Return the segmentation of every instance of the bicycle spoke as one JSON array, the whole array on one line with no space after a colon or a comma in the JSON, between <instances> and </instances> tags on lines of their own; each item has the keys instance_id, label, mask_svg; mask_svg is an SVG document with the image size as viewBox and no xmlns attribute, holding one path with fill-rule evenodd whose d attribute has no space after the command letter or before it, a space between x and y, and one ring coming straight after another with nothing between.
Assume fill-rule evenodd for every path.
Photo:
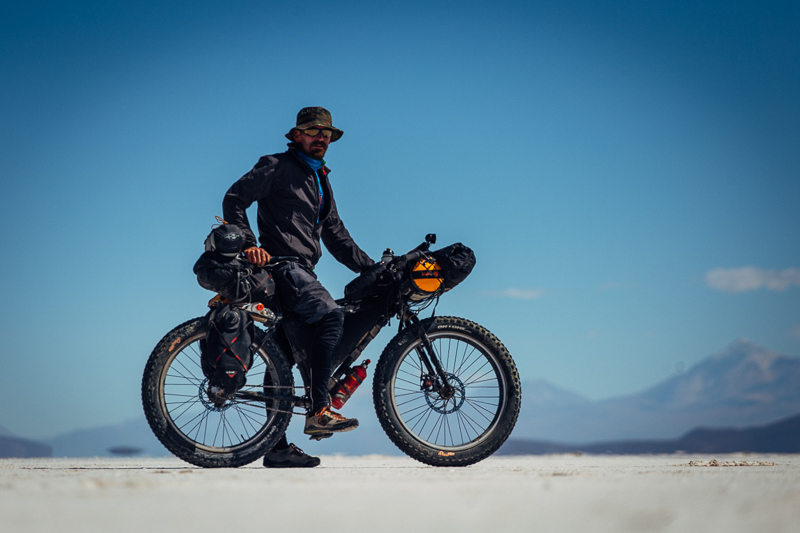
<instances>
[{"instance_id":1,"label":"bicycle spoke","mask_svg":"<svg viewBox=\"0 0 800 533\"><path fill-rule=\"evenodd\" d=\"M171 359L161 386L161 397L166 413L180 434L188 441L213 451L220 451L239 446L246 446L248 442L264 432L274 418L268 410L269 406L280 406L280 401L247 403L232 399L216 407L206 391L208 380L201 373L199 339L194 341L187 344ZM257 352L247 376L249 381L262 382L266 385L246 385L251 390L270 392L269 384L278 380L264 352Z\"/></svg>"},{"instance_id":2,"label":"bicycle spoke","mask_svg":"<svg viewBox=\"0 0 800 533\"><path fill-rule=\"evenodd\" d=\"M194 379L198 381L198 382L202 380L202 379L197 377L194 372L190 369L184 364L183 360L178 360L180 361L177 361L180 365L186 372L187 374L191 375ZM200 365L195 362L195 363L200 369ZM190 360L194 361L193 359Z\"/></svg>"},{"instance_id":3,"label":"bicycle spoke","mask_svg":"<svg viewBox=\"0 0 800 533\"><path fill-rule=\"evenodd\" d=\"M464 384L467 385L473 382L473 377L480 372L488 365L489 365L489 361L486 361L483 365L474 372L470 377L463 380ZM492 373L494 369L490 367L489 372L486 372L477 378L475 379L479 380Z\"/></svg>"},{"instance_id":4,"label":"bicycle spoke","mask_svg":"<svg viewBox=\"0 0 800 533\"><path fill-rule=\"evenodd\" d=\"M195 425L188 429L185 433L190 434L197 428L199 433L199 427L201 427L203 423L207 418L208 411L203 411L200 415L196 416L185 425L182 427L186 427L186 425L190 424L199 416L200 418Z\"/></svg>"},{"instance_id":5,"label":"bicycle spoke","mask_svg":"<svg viewBox=\"0 0 800 533\"><path fill-rule=\"evenodd\" d=\"M413 390L415 391L405 392L401 394L395 394L396 398L397 397L412 395L416 395L418 396L425 393L421 390ZM409 390L407 389L398 389L401 390Z\"/></svg>"},{"instance_id":6,"label":"bicycle spoke","mask_svg":"<svg viewBox=\"0 0 800 533\"><path fill-rule=\"evenodd\" d=\"M447 382L452 388L445 397L436 380L421 389L422 377L426 372L421 364L417 351L422 344L418 341L410 344L397 364L392 383L392 394L394 405L402 422L415 437L434 446L447 448L465 446L482 438L492 430L503 403L503 382L493 355L470 337L457 333L430 334L433 351L447 376Z\"/></svg>"},{"instance_id":7,"label":"bicycle spoke","mask_svg":"<svg viewBox=\"0 0 800 533\"><path fill-rule=\"evenodd\" d=\"M470 422L468 418L462 410L457 412L459 419L459 421L463 424L464 430L467 434L468 438L470 429L477 437L480 433ZM469 438L472 440L472 437Z\"/></svg>"},{"instance_id":8,"label":"bicycle spoke","mask_svg":"<svg viewBox=\"0 0 800 533\"><path fill-rule=\"evenodd\" d=\"M451 446L452 445L454 445L455 441L454 441L452 433L452 429L449 422L449 417L445 417L445 421L447 428L448 433L450 437ZM446 444L446 439L445 441L445 446Z\"/></svg>"},{"instance_id":9,"label":"bicycle spoke","mask_svg":"<svg viewBox=\"0 0 800 533\"><path fill-rule=\"evenodd\" d=\"M418 386L418 383L413 383L404 379L396 378L400 381L411 384L411 385Z\"/></svg>"},{"instance_id":10,"label":"bicycle spoke","mask_svg":"<svg viewBox=\"0 0 800 533\"><path fill-rule=\"evenodd\" d=\"M484 412L493 415L495 414L479 405L474 404L474 402L470 402L471 405L476 408L475 411L477 413L484 417L489 423L493 420L484 414Z\"/></svg>"},{"instance_id":11,"label":"bicycle spoke","mask_svg":"<svg viewBox=\"0 0 800 533\"><path fill-rule=\"evenodd\" d=\"M402 416L427 407L427 405L421 405L419 406L408 410L402 413L400 413L401 415Z\"/></svg>"}]
</instances>

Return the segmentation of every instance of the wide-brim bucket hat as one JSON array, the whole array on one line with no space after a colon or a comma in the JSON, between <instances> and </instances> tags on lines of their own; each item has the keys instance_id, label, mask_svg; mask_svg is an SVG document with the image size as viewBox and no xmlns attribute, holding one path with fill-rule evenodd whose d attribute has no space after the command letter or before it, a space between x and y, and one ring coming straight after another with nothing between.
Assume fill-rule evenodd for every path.
<instances>
[{"instance_id":1,"label":"wide-brim bucket hat","mask_svg":"<svg viewBox=\"0 0 800 533\"><path fill-rule=\"evenodd\" d=\"M300 110L297 115L296 125L284 136L291 141L295 141L292 137L292 131L296 129L301 130L312 128L323 128L330 129L332 133L330 142L334 142L340 139L343 134L342 130L333 127L331 113L323 107L307 107Z\"/></svg>"}]
</instances>

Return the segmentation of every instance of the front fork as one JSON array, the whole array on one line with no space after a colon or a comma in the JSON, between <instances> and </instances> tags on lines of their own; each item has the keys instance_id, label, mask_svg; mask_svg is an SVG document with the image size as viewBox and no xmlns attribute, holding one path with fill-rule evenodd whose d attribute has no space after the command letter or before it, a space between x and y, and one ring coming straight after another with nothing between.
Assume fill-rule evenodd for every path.
<instances>
[{"instance_id":1,"label":"front fork","mask_svg":"<svg viewBox=\"0 0 800 533\"><path fill-rule=\"evenodd\" d=\"M441 386L438 391L443 397L448 398L452 395L454 391L453 387L449 384L447 374L441 365L439 360L425 331L416 315L410 315L407 320L407 324L409 324L415 328L420 338L421 344L416 346L416 350L419 357L426 369L431 376L437 376L440 380Z\"/></svg>"}]
</instances>

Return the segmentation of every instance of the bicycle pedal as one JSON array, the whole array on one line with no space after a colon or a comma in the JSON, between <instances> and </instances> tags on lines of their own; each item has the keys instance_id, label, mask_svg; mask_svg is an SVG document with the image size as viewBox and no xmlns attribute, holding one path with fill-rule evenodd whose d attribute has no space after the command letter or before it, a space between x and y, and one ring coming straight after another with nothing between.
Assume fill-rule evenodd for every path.
<instances>
[{"instance_id":1,"label":"bicycle pedal","mask_svg":"<svg viewBox=\"0 0 800 533\"><path fill-rule=\"evenodd\" d=\"M328 433L321 433L313 435L309 437L309 440L312 440L319 441L323 439L332 437L334 433L330 432L326 432Z\"/></svg>"}]
</instances>

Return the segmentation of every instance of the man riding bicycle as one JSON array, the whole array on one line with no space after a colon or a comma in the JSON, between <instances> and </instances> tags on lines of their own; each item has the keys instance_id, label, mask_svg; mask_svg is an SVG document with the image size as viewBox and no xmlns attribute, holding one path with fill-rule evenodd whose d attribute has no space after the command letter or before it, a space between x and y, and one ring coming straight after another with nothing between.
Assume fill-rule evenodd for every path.
<instances>
[{"instance_id":1,"label":"man riding bicycle","mask_svg":"<svg viewBox=\"0 0 800 533\"><path fill-rule=\"evenodd\" d=\"M341 139L343 131L333 127L330 112L321 107L306 107L298 113L295 126L285 135L289 140L287 152L261 157L253 168L230 187L223 200L223 217L228 223L238 225L245 234L245 257L251 263L263 267L272 256L294 256L299 260L279 266L273 272L282 307L316 329L310 356L310 387L311 409L306 418L304 433L312 435L349 431L359 426L357 419L348 419L330 409L331 400L327 385L332 372L332 355L341 335L344 318L343 313L329 293L316 278L314 267L322 255L320 240L335 259L358 274L375 264L355 243L339 217L328 176L330 171L323 159L330 143ZM319 459L306 454L284 437L264 457L264 467L313 467L320 463ZM253 202L257 202L258 244L250 227L246 210Z\"/></svg>"}]
</instances>

